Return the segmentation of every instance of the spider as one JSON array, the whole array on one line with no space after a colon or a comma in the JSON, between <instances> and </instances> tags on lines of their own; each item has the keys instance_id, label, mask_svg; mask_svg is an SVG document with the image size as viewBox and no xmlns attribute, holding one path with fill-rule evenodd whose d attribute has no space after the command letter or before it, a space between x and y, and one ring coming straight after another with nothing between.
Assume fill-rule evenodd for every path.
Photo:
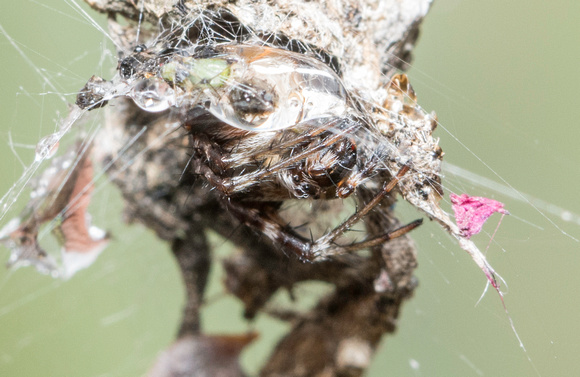
<instances>
[{"instance_id":1,"label":"spider","mask_svg":"<svg viewBox=\"0 0 580 377\"><path fill-rule=\"evenodd\" d=\"M396 193L445 227L472 254L480 266L488 267L438 205L442 194L439 172L443 153L432 133L437 123L434 114L427 114L416 102L416 96L405 75L393 75L387 70L381 72L391 79L384 87L368 88L348 80L357 54L365 48L353 49L342 60L315 46L253 24L254 30L240 22L228 11L214 7L189 11L185 2L179 2L174 10L180 19L173 24L170 15L157 20L159 28L151 30L150 38L119 59L118 73L110 82L93 76L79 94L74 111L79 114L103 106L114 98L115 114L103 127L111 134L96 138L91 158L100 160L125 197L127 219L140 221L155 231L159 237L169 242L182 274L187 296L179 337L201 334L200 314L210 262L206 231L213 231L230 240L240 251L224 261L226 290L244 303L244 316L250 320L260 311L295 322L294 330L279 344L278 353L313 375L334 364L353 349L375 350L381 335L394 330L401 303L412 294L417 282L412 275L417 262L412 242L404 235L421 224L421 219L402 226L391 214ZM320 236L309 236L297 226L288 222L287 207L299 202L326 209L346 198L355 198L358 210ZM304 315L289 311L274 311L267 305L275 292L284 287L293 298L292 286L307 280L317 280L332 284L335 290ZM354 38L362 36L357 8L344 7ZM416 34L396 38L400 51L385 48L386 53L404 57L407 43L414 41ZM337 376L365 368L358 363L353 364L336 365ZM350 237L363 219L366 239L353 241ZM140 39L121 31L119 47L129 52L128 41ZM320 214L311 209L313 226L325 224ZM314 353L322 355L318 366L310 365ZM124 29L111 18L111 30ZM272 375L297 375L292 369ZM287 258L271 249L280 249L294 258ZM280 368L265 367L265 371L285 370L287 363ZM369 41L378 38L369 27Z\"/></svg>"},{"instance_id":2,"label":"spider","mask_svg":"<svg viewBox=\"0 0 580 377\"><path fill-rule=\"evenodd\" d=\"M413 91L404 75L395 75L388 90L387 105L400 106L397 110L369 105L358 99L346 89L334 68L316 58L275 47L249 45L229 42L203 46L182 36L151 48L141 45L119 62L119 76L132 88L129 95L145 111L156 112L171 109L179 114L190 138L191 155L188 167L221 194L223 206L240 222L266 236L280 248L304 261L319 261L337 254L350 253L375 246L407 233L421 224L419 220L366 240L342 245L336 242L392 192L411 170L423 180L414 179L411 190L426 198L433 192L439 193L439 179L431 167L439 165L442 154L435 141L433 151L420 162L432 170L426 173L409 157L419 149L410 138L402 143L397 138L403 128L412 133L405 124L416 115ZM363 185L374 188L374 196L340 225L316 239L307 239L285 224L278 212L285 201L299 199L326 200L343 199L353 195ZM428 140L434 127L434 120L427 117L418 126L425 128L420 136Z\"/></svg>"}]
</instances>

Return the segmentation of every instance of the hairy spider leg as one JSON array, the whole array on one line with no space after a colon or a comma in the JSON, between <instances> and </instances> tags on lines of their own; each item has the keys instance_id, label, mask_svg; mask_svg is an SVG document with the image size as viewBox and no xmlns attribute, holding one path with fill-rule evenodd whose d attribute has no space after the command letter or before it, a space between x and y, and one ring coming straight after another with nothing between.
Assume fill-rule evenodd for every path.
<instances>
[{"instance_id":1,"label":"hairy spider leg","mask_svg":"<svg viewBox=\"0 0 580 377\"><path fill-rule=\"evenodd\" d=\"M280 225L284 222L278 215L277 211L281 203L271 202L242 202L226 198L223 202L231 214L247 226L260 232L273 241L275 245L280 245L284 252L289 251L295 254L300 260L313 262L326 259L331 256L353 252L378 245L394 238L400 237L421 225L422 220L417 220L372 239L343 246L335 244L334 241L345 233L380 203L385 196L394 189L402 176L409 170L409 166L404 166L395 177L360 210L353 214L348 219L331 231L316 240L308 240L294 232L291 227Z\"/></svg>"},{"instance_id":2,"label":"hairy spider leg","mask_svg":"<svg viewBox=\"0 0 580 377\"><path fill-rule=\"evenodd\" d=\"M251 173L238 176L232 178L230 184L234 190L241 191L268 177L269 175L274 174L281 170L292 166L298 162L305 159L311 155L326 149L332 145L344 139L344 135L356 129L357 125L351 125L351 126L329 137L319 144L313 145L298 153L277 163L266 169L262 169Z\"/></svg>"},{"instance_id":3,"label":"hairy spider leg","mask_svg":"<svg viewBox=\"0 0 580 377\"><path fill-rule=\"evenodd\" d=\"M396 176L392 178L388 184L376 195L374 196L372 200L365 204L365 205L362 209L357 211L341 224L321 238L325 244L329 244L333 242L364 217L368 214L368 212L378 205L383 198L395 188L402 176L408 172L410 166L406 165L401 168Z\"/></svg>"},{"instance_id":4,"label":"hairy spider leg","mask_svg":"<svg viewBox=\"0 0 580 377\"><path fill-rule=\"evenodd\" d=\"M304 133L293 138L280 143L271 145L269 149L261 152L255 153L256 157L261 157L265 155L270 154L302 144L308 144L312 138L320 135L326 132L335 128L337 122L335 121L333 122L329 122L327 125L316 128L314 128L307 133ZM284 130L279 131L284 133L289 132L295 132L291 130L284 129ZM344 132L339 133L344 135Z\"/></svg>"},{"instance_id":5,"label":"hairy spider leg","mask_svg":"<svg viewBox=\"0 0 580 377\"><path fill-rule=\"evenodd\" d=\"M283 160L267 168L261 169L248 173L233 177L221 177L208 165L208 161L219 163L218 170L223 171L225 167L222 163L225 158L225 154L221 151L221 147L207 137L207 135L192 133L191 138L192 146L195 150L203 152L203 156L207 160L203 161L200 156L192 156L192 162L196 161L197 163L193 163L195 174L203 175L214 187L227 196L246 191L251 187L260 183L268 177L284 169L289 167L313 154L321 151L344 139L345 135L355 130L360 124L352 122L349 126L332 135L320 143L310 146L299 153ZM317 128L306 134L311 137L321 132ZM338 123L338 120L332 123ZM340 182L336 185L340 186ZM346 195L340 197L346 197Z\"/></svg>"},{"instance_id":6,"label":"hairy spider leg","mask_svg":"<svg viewBox=\"0 0 580 377\"><path fill-rule=\"evenodd\" d=\"M332 249L332 245L336 239L340 237L354 225L361 220L385 198L397 185L399 181L410 169L409 165L404 165L399 171L396 176L391 179L369 202L364 205L362 209L358 210L345 221L334 229L321 237L313 244L311 252L314 259L321 257L323 258L329 254L328 248ZM370 240L354 243L346 246L341 246L340 253L355 251L374 246L405 234L422 224L422 218L384 234L376 237Z\"/></svg>"},{"instance_id":7,"label":"hairy spider leg","mask_svg":"<svg viewBox=\"0 0 580 377\"><path fill-rule=\"evenodd\" d=\"M207 181L225 196L223 203L232 215L247 226L265 235L285 251L291 251L302 260L309 261L321 260L333 255L351 252L374 246L405 234L421 224L421 220L414 222L369 240L344 246L334 244L335 240L344 234L382 201L397 185L401 177L409 171L409 166L403 166L397 174L361 209L336 228L316 240L309 240L297 234L291 227L282 225L284 222L278 213L282 201L289 198L285 196L271 201L259 200L236 200L235 194L243 192L267 179L278 172L290 167L314 154L334 145L356 130L361 125L357 122L343 123L336 125L337 132L318 143L310 145L295 155L288 157L269 167L232 177L223 177L227 168L223 162L225 154L220 146L201 133L192 133L192 146L196 152L192 157L192 163L195 173L203 175ZM361 171L353 171L337 184L337 193L339 197L347 197L365 180L368 168ZM318 128L313 128L309 134L321 132ZM372 160L365 163L374 165Z\"/></svg>"}]
</instances>

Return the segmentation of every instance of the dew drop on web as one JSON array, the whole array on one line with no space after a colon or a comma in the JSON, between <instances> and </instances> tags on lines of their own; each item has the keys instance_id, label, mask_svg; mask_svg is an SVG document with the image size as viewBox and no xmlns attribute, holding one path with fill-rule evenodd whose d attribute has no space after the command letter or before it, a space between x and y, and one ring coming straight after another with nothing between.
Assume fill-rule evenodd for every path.
<instances>
[{"instance_id":1,"label":"dew drop on web","mask_svg":"<svg viewBox=\"0 0 580 377\"><path fill-rule=\"evenodd\" d=\"M175 94L173 89L166 83L162 80L157 78L151 78L138 81L130 92L129 96L132 98L136 105L148 112L160 112L166 110L170 107L175 104Z\"/></svg>"},{"instance_id":2,"label":"dew drop on web","mask_svg":"<svg viewBox=\"0 0 580 377\"><path fill-rule=\"evenodd\" d=\"M300 123L327 118L342 117L350 110L345 89L339 77L327 66L312 58L294 53L262 47L236 46L222 47L234 60L225 95L214 96L208 109L217 118L235 127L252 131L274 131L294 126ZM241 88L246 91L245 95L240 95Z\"/></svg>"},{"instance_id":3,"label":"dew drop on web","mask_svg":"<svg viewBox=\"0 0 580 377\"><path fill-rule=\"evenodd\" d=\"M58 149L60 136L57 132L52 134L48 135L41 139L37 144L35 150L35 161L42 161L50 158L55 155Z\"/></svg>"}]
</instances>

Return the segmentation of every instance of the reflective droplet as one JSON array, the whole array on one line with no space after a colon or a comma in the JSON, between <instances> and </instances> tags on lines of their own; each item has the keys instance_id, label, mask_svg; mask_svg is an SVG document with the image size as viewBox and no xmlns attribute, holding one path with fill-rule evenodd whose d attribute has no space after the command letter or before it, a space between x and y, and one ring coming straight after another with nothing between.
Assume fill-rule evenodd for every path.
<instances>
[{"instance_id":1,"label":"reflective droplet","mask_svg":"<svg viewBox=\"0 0 580 377\"><path fill-rule=\"evenodd\" d=\"M100 77L94 75L89 80L85 86L79 91L75 104L82 109L87 109L91 110L105 106L107 102L104 98L110 91L112 87L112 84Z\"/></svg>"},{"instance_id":2,"label":"reflective droplet","mask_svg":"<svg viewBox=\"0 0 580 377\"><path fill-rule=\"evenodd\" d=\"M217 118L235 127L255 131L272 131L292 127L300 123L327 118L343 118L347 112L354 111L349 103L345 89L339 77L326 65L315 59L286 51L262 47L240 46L226 46L221 49L233 60L227 82L222 90L206 93L211 99L211 104L208 110Z\"/></svg>"},{"instance_id":3,"label":"reflective droplet","mask_svg":"<svg viewBox=\"0 0 580 377\"><path fill-rule=\"evenodd\" d=\"M173 89L164 81L158 78L151 78L142 80L136 83L129 95L139 107L148 112L160 112L166 110L175 104L175 94Z\"/></svg>"},{"instance_id":4,"label":"reflective droplet","mask_svg":"<svg viewBox=\"0 0 580 377\"><path fill-rule=\"evenodd\" d=\"M56 133L47 136L43 138L37 143L35 151L35 161L42 161L51 158L56 152L58 150L60 135Z\"/></svg>"}]
</instances>

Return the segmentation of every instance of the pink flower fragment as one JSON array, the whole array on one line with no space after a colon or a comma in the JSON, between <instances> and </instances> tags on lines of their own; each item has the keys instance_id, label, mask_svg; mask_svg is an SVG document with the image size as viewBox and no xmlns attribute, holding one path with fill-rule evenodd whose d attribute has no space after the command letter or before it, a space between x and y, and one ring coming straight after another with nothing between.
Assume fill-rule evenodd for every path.
<instances>
[{"instance_id":1,"label":"pink flower fragment","mask_svg":"<svg viewBox=\"0 0 580 377\"><path fill-rule=\"evenodd\" d=\"M510 214L504 208L504 204L494 200L483 197L473 197L466 194L458 195L451 193L450 197L457 224L461 231L463 236L468 239L482 230L482 226L491 215L496 212L503 214Z\"/></svg>"}]
</instances>

